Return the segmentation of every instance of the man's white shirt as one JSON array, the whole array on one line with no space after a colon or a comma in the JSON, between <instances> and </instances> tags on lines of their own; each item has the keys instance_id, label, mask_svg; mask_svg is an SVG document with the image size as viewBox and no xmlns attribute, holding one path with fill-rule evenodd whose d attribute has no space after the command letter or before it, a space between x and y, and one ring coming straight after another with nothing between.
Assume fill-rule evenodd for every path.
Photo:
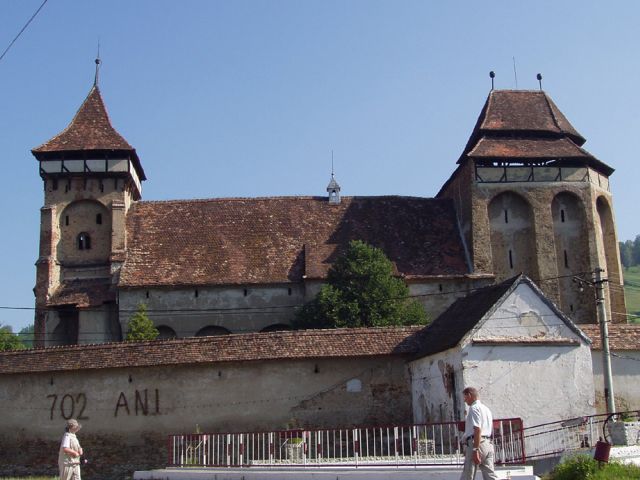
<instances>
[{"instance_id":1,"label":"man's white shirt","mask_svg":"<svg viewBox=\"0 0 640 480\"><path fill-rule=\"evenodd\" d=\"M491 437L493 433L493 419L492 414L488 407L481 403L480 400L477 400L471 404L466 418L465 425L464 439L472 438L474 434L474 427L480 427L481 432L481 436Z\"/></svg>"}]
</instances>

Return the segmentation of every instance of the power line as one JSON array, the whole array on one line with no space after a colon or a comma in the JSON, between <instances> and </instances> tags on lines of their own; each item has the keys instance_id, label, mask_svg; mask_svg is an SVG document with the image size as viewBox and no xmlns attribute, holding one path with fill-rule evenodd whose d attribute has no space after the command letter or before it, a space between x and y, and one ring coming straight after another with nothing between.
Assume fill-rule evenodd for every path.
<instances>
[{"instance_id":1,"label":"power line","mask_svg":"<svg viewBox=\"0 0 640 480\"><path fill-rule=\"evenodd\" d=\"M0 56L0 61L1 61L17 40L26 29L29 25L34 19L47 2L49 0L44 0L43 2L33 15L30 18L24 26L10 43L4 51Z\"/></svg>"},{"instance_id":2,"label":"power line","mask_svg":"<svg viewBox=\"0 0 640 480\"><path fill-rule=\"evenodd\" d=\"M255 311L279 309L292 309L301 308L304 304L290 304L288 305L271 305L256 307L227 307L195 308L161 309L157 308L145 310L148 315L167 313L176 314L186 313L187 314L192 314L200 312L206 313L225 312L236 312ZM483 289L492 287L497 285L487 285L477 287L446 291L417 294L411 294L406 297L397 297L384 300L385 301L399 301L407 299L460 294L464 293L469 294ZM53 307L22 307L0 306L0 310L22 310L55 311L65 310L65 308ZM551 281L564 278L570 278L579 275L591 273L592 272L580 272L576 274L542 278L536 279L531 279L539 283ZM118 310L122 313L135 313L138 309L125 309L123 308ZM68 310L75 310L73 307Z\"/></svg>"}]
</instances>

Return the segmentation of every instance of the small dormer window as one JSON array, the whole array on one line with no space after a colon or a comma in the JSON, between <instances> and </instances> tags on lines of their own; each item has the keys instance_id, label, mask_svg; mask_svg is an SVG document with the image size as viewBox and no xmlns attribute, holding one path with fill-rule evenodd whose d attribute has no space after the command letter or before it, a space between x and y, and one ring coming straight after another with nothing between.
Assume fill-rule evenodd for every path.
<instances>
[{"instance_id":1,"label":"small dormer window","mask_svg":"<svg viewBox=\"0 0 640 480\"><path fill-rule=\"evenodd\" d=\"M78 249L81 250L87 250L91 249L91 240L90 235L84 232L78 235L77 240Z\"/></svg>"}]
</instances>

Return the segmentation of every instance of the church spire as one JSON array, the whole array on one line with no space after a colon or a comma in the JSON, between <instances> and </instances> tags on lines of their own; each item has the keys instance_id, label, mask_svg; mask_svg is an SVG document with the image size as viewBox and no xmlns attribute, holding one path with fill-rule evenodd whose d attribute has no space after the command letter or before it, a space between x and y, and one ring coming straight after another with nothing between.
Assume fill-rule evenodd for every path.
<instances>
[{"instance_id":1,"label":"church spire","mask_svg":"<svg viewBox=\"0 0 640 480\"><path fill-rule=\"evenodd\" d=\"M32 149L32 153L41 164L41 170L48 172L67 172L76 174L76 164L82 165L81 171L85 173L101 171L132 177L136 186L138 197L141 192L140 182L147 179L136 151L112 125L98 85L100 62L99 54L95 61L96 67L94 82L90 91L71 121L64 130L36 148ZM78 159L85 163L80 164ZM123 161L126 166L122 167Z\"/></svg>"}]
</instances>

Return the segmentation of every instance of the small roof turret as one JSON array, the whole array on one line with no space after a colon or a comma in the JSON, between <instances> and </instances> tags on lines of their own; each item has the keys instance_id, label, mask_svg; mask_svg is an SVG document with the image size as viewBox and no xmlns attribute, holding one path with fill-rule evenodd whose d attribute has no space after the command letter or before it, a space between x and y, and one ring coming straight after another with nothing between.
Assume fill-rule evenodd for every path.
<instances>
[{"instance_id":1,"label":"small roof turret","mask_svg":"<svg viewBox=\"0 0 640 480\"><path fill-rule=\"evenodd\" d=\"M340 191L341 189L334 176L334 173L332 172L330 181L326 189L329 194L329 203L340 203Z\"/></svg>"}]
</instances>

